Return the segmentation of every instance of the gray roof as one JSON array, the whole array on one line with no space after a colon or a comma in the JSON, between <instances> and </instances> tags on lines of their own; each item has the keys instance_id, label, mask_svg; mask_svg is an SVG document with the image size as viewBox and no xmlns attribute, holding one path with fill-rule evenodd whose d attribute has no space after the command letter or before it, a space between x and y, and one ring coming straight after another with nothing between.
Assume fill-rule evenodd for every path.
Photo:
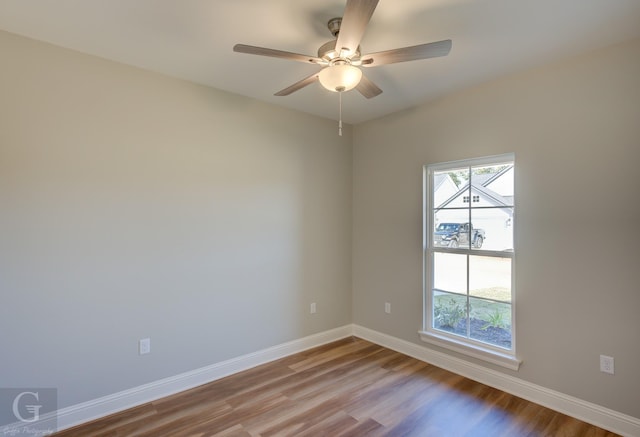
<instances>
[{"instance_id":1,"label":"gray roof","mask_svg":"<svg viewBox=\"0 0 640 437\"><path fill-rule=\"evenodd\" d=\"M471 191L475 191L480 193L489 201L497 206L512 207L513 205L513 200L512 196L503 196L492 190L486 187L488 185L503 175L511 169L514 165L509 165L500 171L500 172L488 174L479 174L471 176ZM466 183L453 195L436 208L437 209L443 208L466 191L469 192L469 183Z\"/></svg>"},{"instance_id":2,"label":"gray roof","mask_svg":"<svg viewBox=\"0 0 640 437\"><path fill-rule=\"evenodd\" d=\"M448 177L452 181L454 185L456 185L454 181L452 180L448 174L444 173L439 173L434 175L434 191L438 189L445 181Z\"/></svg>"}]
</instances>

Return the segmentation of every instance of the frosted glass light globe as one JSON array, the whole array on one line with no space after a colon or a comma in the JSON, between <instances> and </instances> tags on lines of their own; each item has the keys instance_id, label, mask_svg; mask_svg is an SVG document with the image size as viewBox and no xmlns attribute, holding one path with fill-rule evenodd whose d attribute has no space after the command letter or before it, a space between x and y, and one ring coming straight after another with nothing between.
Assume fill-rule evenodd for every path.
<instances>
[{"instance_id":1,"label":"frosted glass light globe","mask_svg":"<svg viewBox=\"0 0 640 437\"><path fill-rule=\"evenodd\" d=\"M357 67L347 64L335 64L321 70L319 74L319 80L323 87L330 91L337 92L341 92L348 91L356 87L359 83L362 77L362 71Z\"/></svg>"}]
</instances>

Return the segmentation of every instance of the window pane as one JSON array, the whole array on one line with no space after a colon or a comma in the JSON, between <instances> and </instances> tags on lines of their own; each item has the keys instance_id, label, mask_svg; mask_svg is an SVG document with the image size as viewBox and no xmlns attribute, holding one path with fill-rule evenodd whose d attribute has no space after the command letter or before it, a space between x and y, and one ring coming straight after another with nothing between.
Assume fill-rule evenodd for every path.
<instances>
[{"instance_id":1,"label":"window pane","mask_svg":"<svg viewBox=\"0 0 640 437\"><path fill-rule=\"evenodd\" d=\"M469 168L465 167L441 172L434 172L433 191L434 207L432 219L434 236L433 241L434 247L469 248L469 216L470 212L469 207L472 201L469 183Z\"/></svg>"},{"instance_id":2,"label":"window pane","mask_svg":"<svg viewBox=\"0 0 640 437\"><path fill-rule=\"evenodd\" d=\"M511 304L495 302L477 298L470 298L470 338L503 348L510 349L512 344L511 321Z\"/></svg>"},{"instance_id":3,"label":"window pane","mask_svg":"<svg viewBox=\"0 0 640 437\"><path fill-rule=\"evenodd\" d=\"M472 248L477 249L501 251L513 251L513 207L494 207L490 208L472 209L471 213L473 229L471 237Z\"/></svg>"},{"instance_id":4,"label":"window pane","mask_svg":"<svg viewBox=\"0 0 640 437\"><path fill-rule=\"evenodd\" d=\"M461 335L467 338L467 305L466 296L464 296L434 291L433 306L433 327L445 331Z\"/></svg>"},{"instance_id":5,"label":"window pane","mask_svg":"<svg viewBox=\"0 0 640 437\"><path fill-rule=\"evenodd\" d=\"M478 297L506 302L511 302L511 258L486 257L480 256L469 256L469 293L471 296Z\"/></svg>"},{"instance_id":6,"label":"window pane","mask_svg":"<svg viewBox=\"0 0 640 437\"><path fill-rule=\"evenodd\" d=\"M455 254L434 252L434 289L451 292L465 294L467 293L467 256L463 254Z\"/></svg>"},{"instance_id":7,"label":"window pane","mask_svg":"<svg viewBox=\"0 0 640 437\"><path fill-rule=\"evenodd\" d=\"M514 167L512 161L507 163L489 166L473 167L471 174L472 195L479 195L479 201L471 206L485 206L485 202L491 197L498 200L502 203L509 206L513 206L514 190Z\"/></svg>"},{"instance_id":8,"label":"window pane","mask_svg":"<svg viewBox=\"0 0 640 437\"><path fill-rule=\"evenodd\" d=\"M432 190L433 206L435 209L444 208L450 208L464 206L461 196L459 200L452 197L468 184L469 176L469 171L468 167L457 169L453 169L433 173L433 181Z\"/></svg>"}]
</instances>

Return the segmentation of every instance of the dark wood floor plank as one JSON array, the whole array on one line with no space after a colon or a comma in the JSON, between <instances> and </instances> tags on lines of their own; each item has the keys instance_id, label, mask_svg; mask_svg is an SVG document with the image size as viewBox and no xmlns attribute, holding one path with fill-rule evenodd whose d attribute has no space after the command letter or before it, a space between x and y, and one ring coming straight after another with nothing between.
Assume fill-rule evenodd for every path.
<instances>
[{"instance_id":1,"label":"dark wood floor plank","mask_svg":"<svg viewBox=\"0 0 640 437\"><path fill-rule=\"evenodd\" d=\"M295 411L296 404L281 394L277 393L258 404L254 404L249 406L241 405L222 417L217 421L209 423L205 428L211 432L221 432L238 423L242 424L245 430L249 430L247 425L255 423L261 423L278 419L282 417L288 412Z\"/></svg>"},{"instance_id":2,"label":"dark wood floor plank","mask_svg":"<svg viewBox=\"0 0 640 437\"><path fill-rule=\"evenodd\" d=\"M407 356L357 338L351 337L315 348L152 402L58 433L57 437L205 437L292 436L371 437L438 436L497 437L502 436L611 437L615 434Z\"/></svg>"},{"instance_id":3,"label":"dark wood floor plank","mask_svg":"<svg viewBox=\"0 0 640 437\"><path fill-rule=\"evenodd\" d=\"M358 425L352 428L343 430L336 433L336 437L359 437L364 436L371 437L384 436L385 428L379 423L372 419L368 419L358 423Z\"/></svg>"},{"instance_id":4,"label":"dark wood floor plank","mask_svg":"<svg viewBox=\"0 0 640 437\"><path fill-rule=\"evenodd\" d=\"M238 424L228 429L218 433L213 434L203 433L201 437L252 437L242 426ZM192 433L189 437L195 437ZM177 437L182 437L180 436L174 436Z\"/></svg>"},{"instance_id":5,"label":"dark wood floor plank","mask_svg":"<svg viewBox=\"0 0 640 437\"><path fill-rule=\"evenodd\" d=\"M237 395L229 397L227 401L233 406L255 402L260 402L261 397L268 396L275 392L282 392L290 396L297 391L301 391L305 385L313 385L322 380L316 379L339 368L345 367L345 369L354 368L353 364L364 356L383 358L388 355L390 351L371 345L373 347L360 349L358 352L354 352L337 357L332 360L323 362L315 367L306 369L295 373L289 376L284 380L274 380L260 386L250 391L241 392Z\"/></svg>"},{"instance_id":6,"label":"dark wood floor plank","mask_svg":"<svg viewBox=\"0 0 640 437\"><path fill-rule=\"evenodd\" d=\"M157 413L151 402L124 411L119 413L104 417L97 421L89 422L78 427L74 427L66 430L61 433L57 433L56 436L71 437L80 437L90 435L97 437L106 437L117 436L117 429L132 422L136 422L147 417L154 417Z\"/></svg>"},{"instance_id":7,"label":"dark wood floor plank","mask_svg":"<svg viewBox=\"0 0 640 437\"><path fill-rule=\"evenodd\" d=\"M251 434L284 435L290 435L285 431L294 427L299 432L316 423L318 419L334 413L345 406L351 398L351 392L371 383L382 374L387 371L383 369L373 367L368 369L362 368L358 375L346 375L330 379L321 383L317 383L310 387L303 383L300 390L289 390L296 398L291 401L295 403L295 408L277 412L266 422L260 422L259 418L255 418L249 422L244 422Z\"/></svg>"},{"instance_id":8,"label":"dark wood floor plank","mask_svg":"<svg viewBox=\"0 0 640 437\"><path fill-rule=\"evenodd\" d=\"M414 411L414 409L423 406L447 389L442 387L446 377L458 381L463 377L432 366L427 366L419 371L416 377L408 379L403 375L396 372L392 372L379 381L358 397L348 410L352 415L360 420L371 418L386 426L392 426ZM397 408L402 408L402 414L396 414ZM431 375L436 375L432 379Z\"/></svg>"},{"instance_id":9,"label":"dark wood floor plank","mask_svg":"<svg viewBox=\"0 0 640 437\"><path fill-rule=\"evenodd\" d=\"M322 353L312 355L298 362L289 365L290 368L296 371L300 371L320 365L325 362L330 361L340 356L351 353L354 353L361 349L369 348L372 346L376 346L367 343L355 342L349 342L327 350Z\"/></svg>"},{"instance_id":10,"label":"dark wood floor plank","mask_svg":"<svg viewBox=\"0 0 640 437\"><path fill-rule=\"evenodd\" d=\"M302 399L317 396L325 395L330 396L337 394L336 391L343 391L351 389L356 389L357 386L366 386L384 376L388 371L380 367L369 363L354 367L339 367L331 371L307 380L300 383L283 391L284 394L293 399Z\"/></svg>"},{"instance_id":11,"label":"dark wood floor plank","mask_svg":"<svg viewBox=\"0 0 640 437\"><path fill-rule=\"evenodd\" d=\"M324 419L324 420L309 427L298 435L297 437L315 437L324 435L329 436L336 436L342 431L355 428L360 424L356 419L342 411L338 411L338 412Z\"/></svg>"}]
</instances>

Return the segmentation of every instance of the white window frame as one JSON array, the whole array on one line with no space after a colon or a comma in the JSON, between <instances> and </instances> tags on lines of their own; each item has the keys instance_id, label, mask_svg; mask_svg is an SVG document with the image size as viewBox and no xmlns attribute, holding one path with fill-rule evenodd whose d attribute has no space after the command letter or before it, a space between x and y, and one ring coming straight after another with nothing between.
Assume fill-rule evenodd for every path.
<instances>
[{"instance_id":1,"label":"white window frame","mask_svg":"<svg viewBox=\"0 0 640 437\"><path fill-rule=\"evenodd\" d=\"M515 311L516 307L515 290L515 228L513 229L514 235L514 251L497 251L472 248L462 248L441 250L433 247L433 227L432 222L434 210L433 199L433 173L469 167L496 165L507 162L515 162L515 153L506 154L426 165L423 172L423 303L423 328L419 333L422 340L428 343L494 364L517 371L522 361L516 357L516 326ZM433 328L433 300L432 291L434 287L434 253L441 251L451 253L507 258L511 258L511 313L512 319L511 332L512 338L511 349L502 348ZM474 208L471 201L467 203L470 211ZM514 215L515 213L515 195L514 197ZM473 199L469 192L469 200Z\"/></svg>"}]
</instances>

